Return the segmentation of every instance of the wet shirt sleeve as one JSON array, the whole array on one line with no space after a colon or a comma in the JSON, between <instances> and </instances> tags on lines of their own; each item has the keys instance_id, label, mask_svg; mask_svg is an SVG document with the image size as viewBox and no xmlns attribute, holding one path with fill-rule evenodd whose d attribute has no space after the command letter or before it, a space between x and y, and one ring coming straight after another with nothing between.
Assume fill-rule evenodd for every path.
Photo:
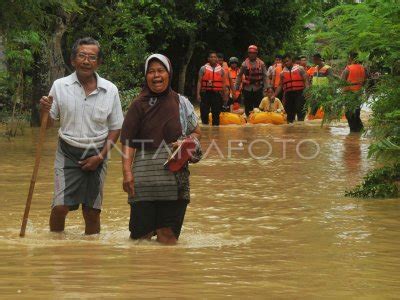
<instances>
[{"instance_id":1,"label":"wet shirt sleeve","mask_svg":"<svg viewBox=\"0 0 400 300\"><path fill-rule=\"evenodd\" d=\"M56 82L54 82L49 93L50 96L53 96L53 102L51 108L49 112L50 117L54 120L58 120L60 115L59 108L59 100L57 96L56 89Z\"/></svg>"},{"instance_id":2,"label":"wet shirt sleeve","mask_svg":"<svg viewBox=\"0 0 400 300\"><path fill-rule=\"evenodd\" d=\"M194 111L192 111L187 117L187 135L188 135L194 131L198 125L198 118Z\"/></svg>"},{"instance_id":3,"label":"wet shirt sleeve","mask_svg":"<svg viewBox=\"0 0 400 300\"><path fill-rule=\"evenodd\" d=\"M202 78L204 74L205 70L205 68L206 67L202 66L199 71L199 78Z\"/></svg>"},{"instance_id":4,"label":"wet shirt sleeve","mask_svg":"<svg viewBox=\"0 0 400 300\"><path fill-rule=\"evenodd\" d=\"M184 96L180 95L179 97L180 103L180 113L181 123L183 131L183 135L186 136L190 135L195 129L198 125L198 118L194 110L193 106L188 99Z\"/></svg>"},{"instance_id":5,"label":"wet shirt sleeve","mask_svg":"<svg viewBox=\"0 0 400 300\"><path fill-rule=\"evenodd\" d=\"M267 70L267 75L269 79L271 79L273 74L273 68L274 70L273 66L269 66L269 68Z\"/></svg>"}]
</instances>

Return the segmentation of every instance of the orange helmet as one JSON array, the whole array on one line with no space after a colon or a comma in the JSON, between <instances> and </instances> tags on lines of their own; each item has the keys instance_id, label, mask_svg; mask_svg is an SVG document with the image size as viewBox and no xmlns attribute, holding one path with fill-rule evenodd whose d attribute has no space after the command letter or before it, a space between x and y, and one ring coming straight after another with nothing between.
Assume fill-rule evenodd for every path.
<instances>
[{"instance_id":1,"label":"orange helmet","mask_svg":"<svg viewBox=\"0 0 400 300\"><path fill-rule=\"evenodd\" d=\"M248 48L248 52L253 52L258 53L258 47L254 45L250 45Z\"/></svg>"}]
</instances>

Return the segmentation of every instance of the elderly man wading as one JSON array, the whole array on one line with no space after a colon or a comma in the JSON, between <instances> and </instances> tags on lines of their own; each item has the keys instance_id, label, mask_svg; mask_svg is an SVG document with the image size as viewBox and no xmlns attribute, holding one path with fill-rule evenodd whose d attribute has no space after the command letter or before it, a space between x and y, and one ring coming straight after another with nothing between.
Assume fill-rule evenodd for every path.
<instances>
[{"instance_id":1,"label":"elderly man wading","mask_svg":"<svg viewBox=\"0 0 400 300\"><path fill-rule=\"evenodd\" d=\"M123 119L122 111L117 87L111 82L100 77L96 71L102 60L102 55L99 43L91 38L84 38L76 41L72 48L71 62L76 72L54 82L48 97L42 97L40 101L42 108L49 111L49 128L58 118L60 122L59 137L55 160L55 172L54 195L50 219L50 231L59 232L64 230L66 216L69 211L76 210L82 203L82 210L85 223L85 234L95 234L100 232L100 215L103 196L103 188L105 177L107 155L119 137Z\"/></svg>"}]
</instances>

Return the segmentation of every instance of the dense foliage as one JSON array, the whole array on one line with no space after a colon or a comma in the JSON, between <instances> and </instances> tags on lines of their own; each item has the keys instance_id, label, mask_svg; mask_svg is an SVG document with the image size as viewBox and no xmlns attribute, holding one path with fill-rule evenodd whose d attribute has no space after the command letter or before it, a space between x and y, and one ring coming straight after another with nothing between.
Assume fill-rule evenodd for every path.
<instances>
[{"instance_id":1,"label":"dense foliage","mask_svg":"<svg viewBox=\"0 0 400 300\"><path fill-rule=\"evenodd\" d=\"M115 83L124 95L135 95L143 80L142 70L145 57L150 53L159 52L165 53L171 59L174 69L173 87L189 96L193 95L198 69L205 61L207 51L211 48L224 53L226 57L233 56L243 57L249 44L258 44L265 59L270 59L286 40L292 36L291 31L295 29L297 22L305 12L307 1L259 0L255 1L231 0L209 0L205 1L193 0L148 0L128 1L106 0L76 0L60 1L6 0L0 2L0 32L5 51L5 60L8 72L0 73L0 78L11 77L16 78L9 67L13 64L24 67L22 71L26 83L23 100L18 109L32 112L32 124L38 124L37 103L39 98L48 92L52 81L72 71L69 61L70 50L73 43L78 37L91 36L99 40L105 54L105 59L100 71L102 75ZM15 93L15 83L8 84L8 80L0 80L4 85L0 86L0 103L7 109L12 110L12 98ZM39 36L39 45L31 43L14 44L15 36L24 35L26 40ZM11 53L18 50L22 52L11 61ZM26 56L30 57L29 64L25 64Z\"/></svg>"},{"instance_id":2,"label":"dense foliage","mask_svg":"<svg viewBox=\"0 0 400 300\"><path fill-rule=\"evenodd\" d=\"M346 196L356 197L371 198L379 198L394 197L398 197L400 192L400 164L394 164L394 165L378 168L371 171L366 175L362 183L354 188L353 190L346 192Z\"/></svg>"},{"instance_id":3,"label":"dense foliage","mask_svg":"<svg viewBox=\"0 0 400 300\"><path fill-rule=\"evenodd\" d=\"M17 0L13 1L0 1L0 42L4 49L4 61L0 61L0 104L4 110L9 112L13 120L16 113L31 113L33 125L37 125L39 121L37 103L40 96L46 94L52 81L64 75L65 70L60 43L72 19L73 14L81 12L80 8L75 1L71 0L66 1L60 0L39 1L31 0Z\"/></svg>"},{"instance_id":4,"label":"dense foliage","mask_svg":"<svg viewBox=\"0 0 400 300\"><path fill-rule=\"evenodd\" d=\"M327 122L341 117L344 106L351 110L365 102L371 107L372 113L367 130L374 141L369 148L369 157L375 158L383 167L373 171L365 177L364 182L353 191L347 193L347 195L369 197L392 197L399 196L398 185L400 181L400 175L398 170L400 162L400 40L400 8L398 1L369 0L359 4L351 4L339 5L326 12L322 23L314 33L308 36L308 46L320 51L329 59L338 58L345 58L350 51L358 51L360 59L372 74L379 74L379 79L370 79L363 92L361 97L344 92L342 88L345 83L333 79L329 87L314 86L308 91L309 95L308 102L310 106L322 106L327 113L323 122Z\"/></svg>"}]
</instances>

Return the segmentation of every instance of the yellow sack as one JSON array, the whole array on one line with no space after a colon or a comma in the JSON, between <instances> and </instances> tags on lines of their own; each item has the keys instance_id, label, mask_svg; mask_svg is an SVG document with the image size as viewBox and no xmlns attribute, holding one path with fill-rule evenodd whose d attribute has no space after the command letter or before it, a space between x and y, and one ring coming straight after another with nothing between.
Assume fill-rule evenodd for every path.
<instances>
[{"instance_id":1,"label":"yellow sack","mask_svg":"<svg viewBox=\"0 0 400 300\"><path fill-rule=\"evenodd\" d=\"M221 112L220 115L220 125L232 125L230 124L242 125L246 123L246 122L245 118L241 115L235 114L236 113L225 112ZM210 112L209 117L209 123L212 124L212 116Z\"/></svg>"},{"instance_id":2,"label":"yellow sack","mask_svg":"<svg viewBox=\"0 0 400 300\"><path fill-rule=\"evenodd\" d=\"M285 124L287 123L284 114L272 112L258 112L256 113L251 113L249 117L249 123L254 124L269 124L280 125Z\"/></svg>"}]
</instances>

